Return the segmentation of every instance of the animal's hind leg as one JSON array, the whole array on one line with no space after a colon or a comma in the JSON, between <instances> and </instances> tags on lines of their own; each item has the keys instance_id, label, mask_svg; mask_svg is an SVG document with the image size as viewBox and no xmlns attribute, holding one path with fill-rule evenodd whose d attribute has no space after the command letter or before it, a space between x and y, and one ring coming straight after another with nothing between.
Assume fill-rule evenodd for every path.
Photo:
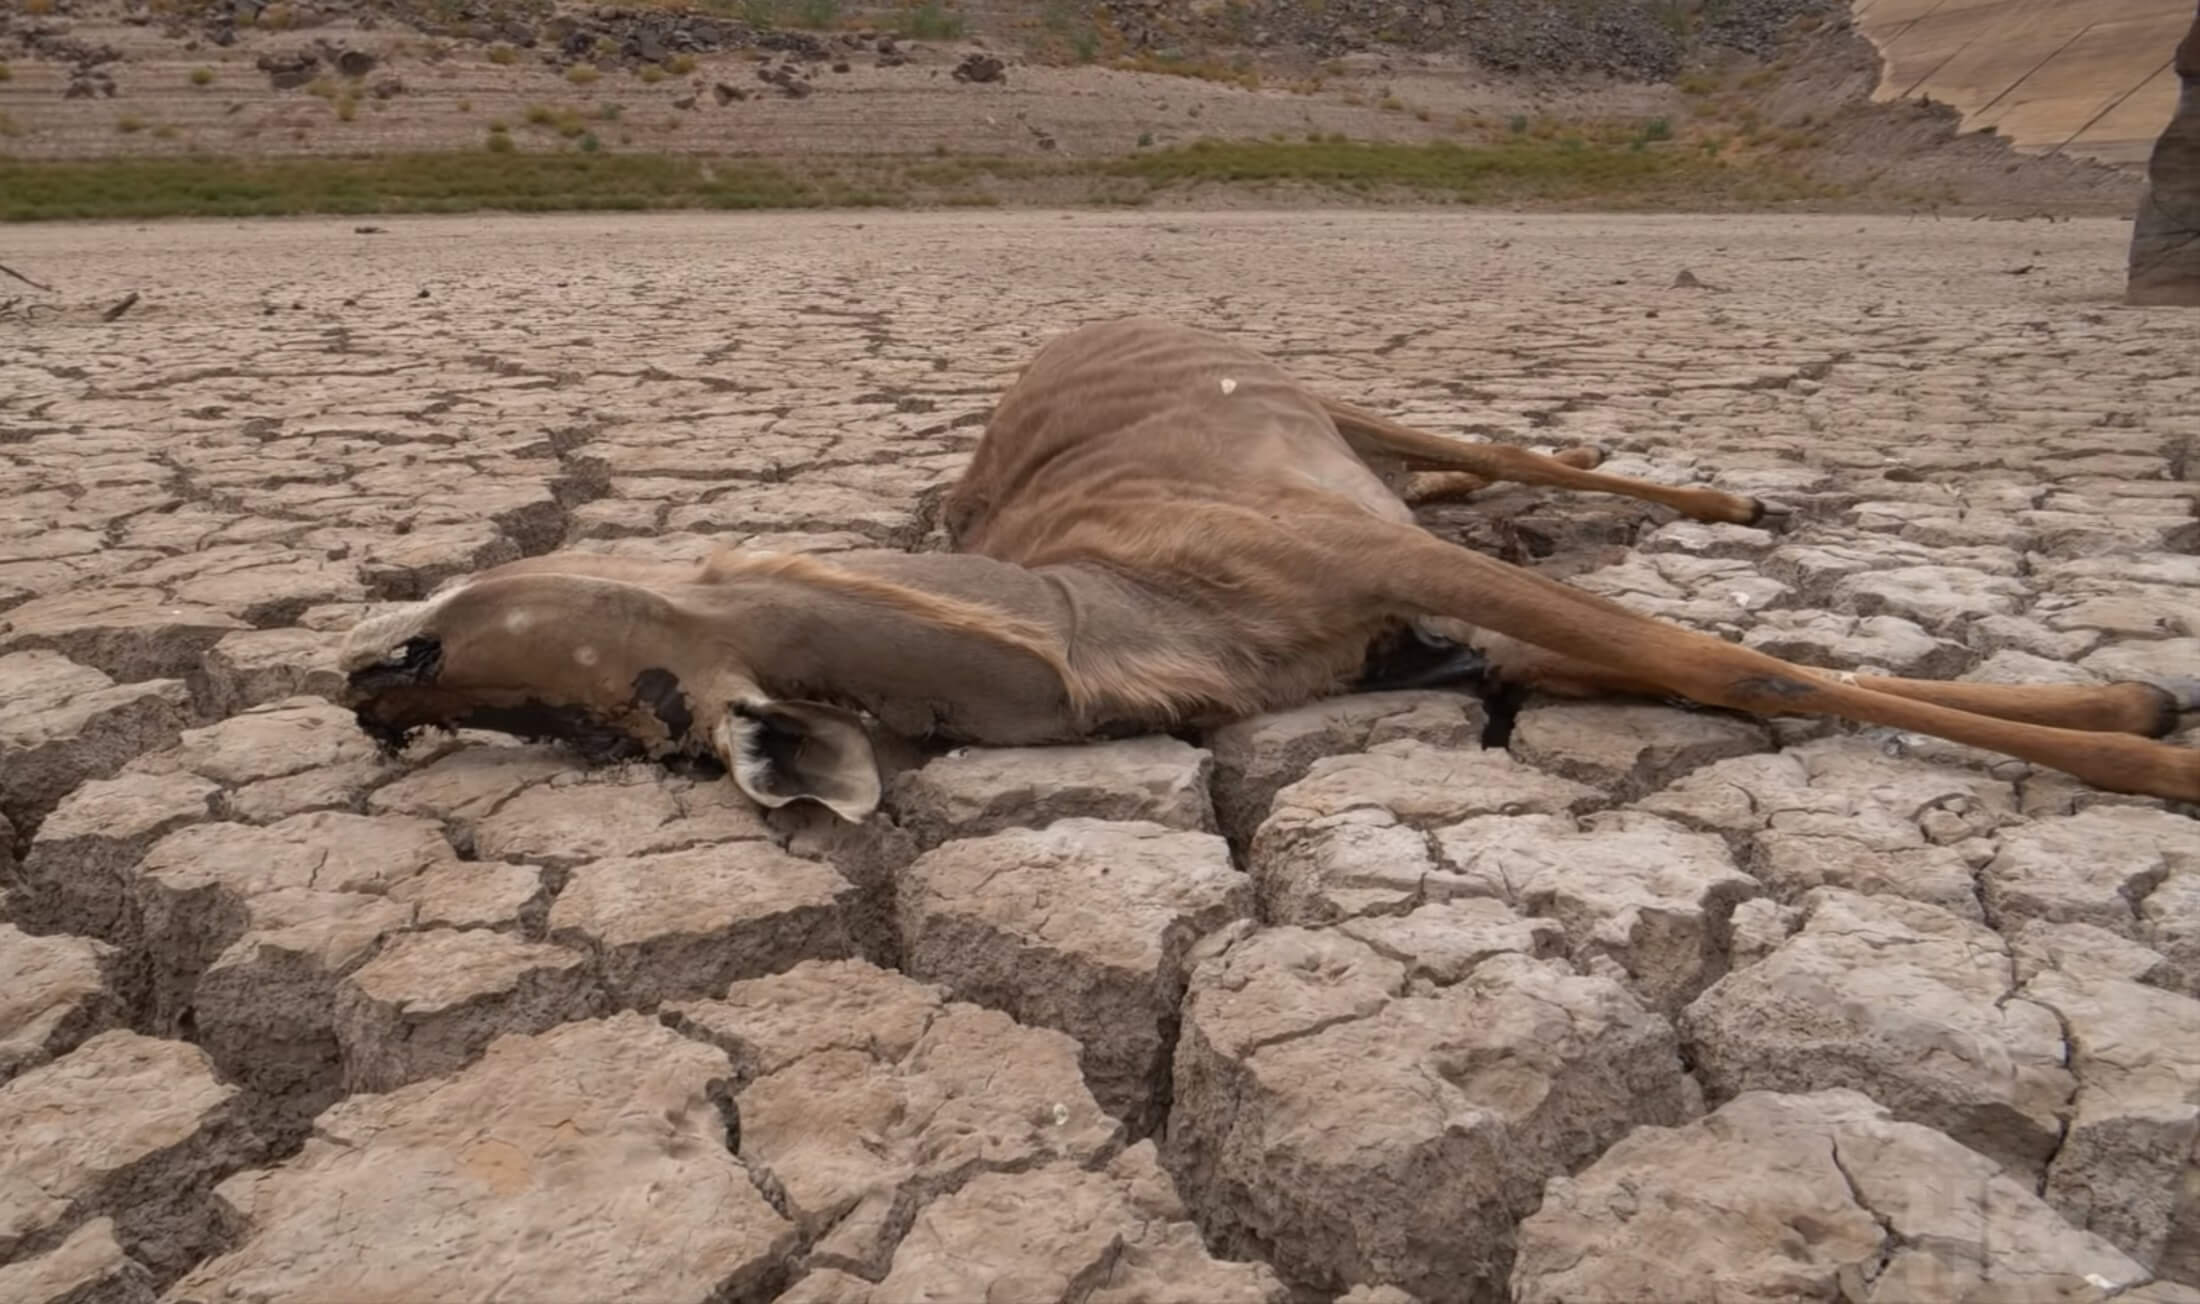
<instances>
[{"instance_id":1,"label":"animal's hind leg","mask_svg":"<svg viewBox=\"0 0 2200 1304\"><path fill-rule=\"evenodd\" d=\"M1665 485L1573 466L1562 460L1507 445L1467 443L1405 426L1336 399L1319 399L1349 445L1362 455L1399 459L1409 470L1469 472L1490 481L1501 480L1617 494L1664 505L1699 520L1756 525L1766 514L1758 500L1706 488Z\"/></svg>"},{"instance_id":2,"label":"animal's hind leg","mask_svg":"<svg viewBox=\"0 0 2200 1304\"><path fill-rule=\"evenodd\" d=\"M1993 684L1845 674L1818 668L1796 666L1801 673L1915 701L1999 719L2064 729L2160 737L2174 729L2180 712L2200 706L2200 681L2190 681L2175 691L2134 681L2097 685L2061 684ZM1623 696L1668 697L1672 692L1654 681L1500 635L1484 634L1474 640L1487 674L1496 680L1566 697Z\"/></svg>"},{"instance_id":3,"label":"animal's hind leg","mask_svg":"<svg viewBox=\"0 0 2200 1304\"><path fill-rule=\"evenodd\" d=\"M1400 495L1410 506L1418 506L1461 500L1492 486L1497 481L1471 472L1441 471L1412 473ZM1594 468L1601 460L1600 450L1585 446L1566 450L1553 455L1553 460L1578 469Z\"/></svg>"},{"instance_id":4,"label":"animal's hind leg","mask_svg":"<svg viewBox=\"0 0 2200 1304\"><path fill-rule=\"evenodd\" d=\"M1399 612L1462 620L1699 702L1762 715L1827 715L1918 732L2003 753L2061 770L2102 789L2200 802L2200 753L2133 736L1999 718L1795 666L1763 653L1644 616L1608 600L1443 542L1419 529L1363 519L1337 518L1301 526L1322 539L1331 555L1363 564L1367 589Z\"/></svg>"}]
</instances>

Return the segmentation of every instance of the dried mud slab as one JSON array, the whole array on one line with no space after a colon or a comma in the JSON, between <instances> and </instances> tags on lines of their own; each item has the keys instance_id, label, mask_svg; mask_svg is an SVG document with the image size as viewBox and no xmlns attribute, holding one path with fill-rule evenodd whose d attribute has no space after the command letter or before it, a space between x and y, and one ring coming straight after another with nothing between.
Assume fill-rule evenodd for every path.
<instances>
[{"instance_id":1,"label":"dried mud slab","mask_svg":"<svg viewBox=\"0 0 2200 1304\"><path fill-rule=\"evenodd\" d=\"M1804 901L1801 928L1764 959L1727 976L1689 1005L1680 1024L1708 1094L1719 1100L1754 1091L1797 1092L1847 1087L1880 1102L1895 1119L1929 1125L2020 1173L2039 1174L2062 1140L2062 1114L2078 1084L2067 1067L2062 1027L2050 1007L2016 996L2011 957L2001 938L1980 925L1921 902L1820 888Z\"/></svg>"},{"instance_id":2,"label":"dried mud slab","mask_svg":"<svg viewBox=\"0 0 2200 1304\"><path fill-rule=\"evenodd\" d=\"M152 1304L157 1295L151 1273L125 1252L116 1238L114 1220L100 1217L84 1224L52 1251L0 1268L0 1299L30 1304Z\"/></svg>"},{"instance_id":3,"label":"dried mud slab","mask_svg":"<svg viewBox=\"0 0 2200 1304\"><path fill-rule=\"evenodd\" d=\"M347 1091L384 1091L463 1068L500 1036L538 1032L604 1012L606 1001L588 956L570 949L531 942L494 930L437 928L395 936L369 961L346 974L335 989L333 1020Z\"/></svg>"},{"instance_id":4,"label":"dried mud slab","mask_svg":"<svg viewBox=\"0 0 2200 1304\"><path fill-rule=\"evenodd\" d=\"M900 1300L1081 1299L1098 1304L1285 1304L1294 1296L1266 1265L1217 1259L1209 1253L1155 1159L1151 1141L1130 1148L1098 1172L1057 1165L1026 1174L985 1174L929 1205L896 1252L890 1269L878 1284L832 1269L812 1275L781 1297L788 1304L884 1304Z\"/></svg>"},{"instance_id":5,"label":"dried mud slab","mask_svg":"<svg viewBox=\"0 0 2200 1304\"><path fill-rule=\"evenodd\" d=\"M949 999L946 991L855 960L804 962L781 974L732 984L722 1001L682 1003L665 1010L670 1025L726 1051L735 1067L741 1158L801 1231L805 1264L876 1280L887 1272L903 1239L947 1197L983 1176L1061 1167L1075 1174L1102 1165L1123 1148L1123 1127L1101 1111L1079 1072L1077 1042L1057 1031L1023 1026L1000 1012Z\"/></svg>"},{"instance_id":6,"label":"dried mud slab","mask_svg":"<svg viewBox=\"0 0 2200 1304\"><path fill-rule=\"evenodd\" d=\"M1477 746L1488 720L1480 699L1460 693L1392 692L1358 694L1320 701L1298 709L1252 717L1214 730L1206 740L1215 760L1214 804L1220 829L1235 842L1244 843L1270 812L1275 794L1304 777L1315 762L1326 757L1365 750L1397 739L1412 739L1437 747Z\"/></svg>"},{"instance_id":7,"label":"dried mud slab","mask_svg":"<svg viewBox=\"0 0 2200 1304\"><path fill-rule=\"evenodd\" d=\"M1316 760L1303 778L1276 792L1272 813L1254 832L1248 857L1263 917L1273 922L1312 925L1368 914L1401 912L1420 900L1494 895L1487 883L1461 880L1438 858L1426 831L1487 815L1555 814L1592 809L1606 800L1595 788L1527 766L1503 751L1434 746L1410 737L1377 744L1368 751Z\"/></svg>"},{"instance_id":8,"label":"dried mud slab","mask_svg":"<svg viewBox=\"0 0 2200 1304\"><path fill-rule=\"evenodd\" d=\"M0 1260L53 1249L79 1227L99 1217L111 1218L115 1235L130 1257L169 1278L212 1248L219 1234L208 1192L212 1184L259 1156L260 1142L245 1124L239 1090L219 1080L206 1053L181 1041L165 1041L118 1029L95 1036L69 1054L0 1085Z\"/></svg>"},{"instance_id":9,"label":"dried mud slab","mask_svg":"<svg viewBox=\"0 0 2200 1304\"><path fill-rule=\"evenodd\" d=\"M959 998L1004 1010L1023 1023L1061 1029L1082 1044L1084 1070L1102 1107L1141 1130L1153 1121L1192 947L1203 935L1251 912L1251 888L1230 862L1224 841L1216 835L1169 830L1158 824L1071 818L1038 830L1020 829L948 843L913 862L901 875L896 901L906 969L912 977L940 983Z\"/></svg>"},{"instance_id":10,"label":"dried mud slab","mask_svg":"<svg viewBox=\"0 0 2200 1304\"><path fill-rule=\"evenodd\" d=\"M1411 978L1405 965L1340 932L1282 928L1241 935L1198 964L1190 983L1174 1065L1174 1093L1164 1158L1212 1241L1226 1252L1259 1250L1292 1282L1335 1293L1357 1283L1391 1283L1431 1303L1480 1299L1502 1289L1511 1258L1514 1223L1535 1206L1543 1179L1573 1170L1641 1123L1681 1123L1700 1109L1670 1026L1615 983L1513 952L1494 954L1448 986Z\"/></svg>"},{"instance_id":11,"label":"dried mud slab","mask_svg":"<svg viewBox=\"0 0 2200 1304\"><path fill-rule=\"evenodd\" d=\"M278 1166L239 1173L215 1193L237 1234L235 1248L198 1266L169 1291L174 1304L231 1304L258 1297L430 1299L520 1298L550 1302L638 1298L704 1302L764 1292L795 1242L795 1229L765 1199L728 1147L728 1123L715 1099L730 1071L724 1053L670 1031L644 1015L628 1013L496 1041L478 1063L452 1076L347 1099L321 1115L302 1152Z\"/></svg>"},{"instance_id":12,"label":"dried mud slab","mask_svg":"<svg viewBox=\"0 0 2200 1304\"><path fill-rule=\"evenodd\" d=\"M11 925L0 922L0 1083L66 1053L91 1036L122 1023L124 1011L107 978L119 954L114 948L88 938L65 936L32 936Z\"/></svg>"},{"instance_id":13,"label":"dried mud slab","mask_svg":"<svg viewBox=\"0 0 2200 1304\"><path fill-rule=\"evenodd\" d=\"M1552 1179L1541 1208L1522 1222L1511 1296L1525 1304L1592 1299L1673 1301L1835 1298L1888 1303L1928 1299L2010 1299L2107 1300L2153 1275L2106 1241L2072 1226L2023 1182L1930 1128L1899 1121L1860 1092L1831 1090L1808 1094L1746 1093L1702 1120L1677 1128L1646 1126L1614 1145L1577 1176Z\"/></svg>"},{"instance_id":14,"label":"dried mud slab","mask_svg":"<svg viewBox=\"0 0 2200 1304\"><path fill-rule=\"evenodd\" d=\"M180 679L149 679L121 684L104 672L46 649L0 654L0 682L10 687L0 705L0 814L26 834L65 796L86 779L109 776L135 755L171 743L186 721L189 708L188 693Z\"/></svg>"},{"instance_id":15,"label":"dried mud slab","mask_svg":"<svg viewBox=\"0 0 2200 1304\"><path fill-rule=\"evenodd\" d=\"M1063 817L1150 822L1178 829L1211 832L1215 819L1208 794L1212 755L1172 738L1156 735L1088 745L1022 748L968 748L940 757L895 779L888 803L900 825L926 849L949 839L978 837L1013 827L1041 828Z\"/></svg>"},{"instance_id":16,"label":"dried mud slab","mask_svg":"<svg viewBox=\"0 0 2200 1304\"><path fill-rule=\"evenodd\" d=\"M622 1004L647 1008L666 1000L720 994L731 982L787 969L802 960L844 958L857 953L847 922L847 908L856 889L828 865L796 857L763 842L736 842L653 855L597 860L575 868L549 912L550 939L593 957L612 996Z\"/></svg>"},{"instance_id":17,"label":"dried mud slab","mask_svg":"<svg viewBox=\"0 0 2200 1304\"><path fill-rule=\"evenodd\" d=\"M2073 1221L2096 1232L2165 1277L2200 1285L2200 1000L2112 977L2080 978L2052 969L2029 980L2022 994L2052 1009L2069 1030L2071 1068L2079 1081L2066 1136L2048 1169L2044 1196Z\"/></svg>"},{"instance_id":18,"label":"dried mud slab","mask_svg":"<svg viewBox=\"0 0 2200 1304\"><path fill-rule=\"evenodd\" d=\"M1768 750L1771 740L1765 724L1744 718L1654 704L1553 702L1528 707L1517 716L1509 744L1511 753L1531 766L1591 785L1625 800L1663 787L1680 776L1717 760Z\"/></svg>"}]
</instances>

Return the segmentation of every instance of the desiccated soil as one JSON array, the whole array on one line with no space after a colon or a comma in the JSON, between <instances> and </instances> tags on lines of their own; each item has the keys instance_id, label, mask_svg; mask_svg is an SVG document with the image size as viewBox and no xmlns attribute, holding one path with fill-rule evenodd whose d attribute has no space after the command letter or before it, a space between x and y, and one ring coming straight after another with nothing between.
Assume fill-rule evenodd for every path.
<instances>
[{"instance_id":1,"label":"desiccated soil","mask_svg":"<svg viewBox=\"0 0 2200 1304\"><path fill-rule=\"evenodd\" d=\"M1426 513L1431 527L1643 609L1810 663L2000 681L2191 673L2200 657L2199 389L2174 312L2120 307L2124 225L1837 218L1555 218L1431 213L415 219L21 228L8 260L59 291L0 327L0 959L0 1297L11 1301L1060 1299L1081 1301L1928 1298L2200 1300L2200 838L2189 814L1920 737L1625 703L1484 703L1443 692L1349 696L1189 738L914 758L869 826L752 809L723 781L636 767L589 770L555 748L462 734L383 760L330 698L334 644L359 615L494 562L566 545L665 558L730 544L803 550L938 544L931 506L971 453L994 395L1045 337L1135 310L1233 330L1316 383L1452 435L1609 448L1613 470L1761 493L1794 509L1786 533L1690 523L1634 502L1513 489Z\"/></svg>"}]
</instances>

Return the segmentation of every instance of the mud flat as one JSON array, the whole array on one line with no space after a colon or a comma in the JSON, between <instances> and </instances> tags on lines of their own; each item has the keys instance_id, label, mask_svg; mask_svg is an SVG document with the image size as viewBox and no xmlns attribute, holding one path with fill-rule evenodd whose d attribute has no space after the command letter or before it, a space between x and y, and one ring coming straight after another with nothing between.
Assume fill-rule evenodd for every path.
<instances>
[{"instance_id":1,"label":"mud flat","mask_svg":"<svg viewBox=\"0 0 2200 1304\"><path fill-rule=\"evenodd\" d=\"M1513 490L1428 514L1431 527L1659 614L1812 663L1992 680L2191 673L2200 659L2199 386L2169 312L2121 308L2125 224L1832 217L1532 217L1431 212L716 216L38 225L11 232L8 265L56 288L0 325L0 1139L0 1295L14 1301L388 1297L869 1301L976 1296L1134 1300L1704 1298L1716 1293L1934 1298L2018 1288L2169 1303L2200 1298L2200 837L2191 816L1927 739L1618 703L1522 703L1502 744L1476 699L1435 693L1348 697L1189 739L942 758L894 778L886 814L861 831L756 814L724 784L463 735L382 760L330 700L332 647L357 615L482 565L563 546L682 557L725 543L808 550L938 545L932 512L1011 372L1051 333L1116 313L1160 313L1237 332L1337 392L1460 436L1607 447L1615 470L1730 486L1791 507L1785 533L1679 522L1644 504Z\"/></svg>"}]
</instances>

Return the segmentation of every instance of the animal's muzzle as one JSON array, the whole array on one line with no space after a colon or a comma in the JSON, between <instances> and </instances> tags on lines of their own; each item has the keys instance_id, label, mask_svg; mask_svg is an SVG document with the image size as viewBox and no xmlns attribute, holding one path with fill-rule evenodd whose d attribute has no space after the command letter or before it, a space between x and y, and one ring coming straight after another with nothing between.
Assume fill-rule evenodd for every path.
<instances>
[{"instance_id":1,"label":"animal's muzzle","mask_svg":"<svg viewBox=\"0 0 2200 1304\"><path fill-rule=\"evenodd\" d=\"M423 725L444 723L419 709L432 697L417 691L432 686L442 668L442 647L439 639L419 635L409 639L381 661L352 671L347 677L343 703L353 708L357 725L387 751L401 750L413 730Z\"/></svg>"}]
</instances>

